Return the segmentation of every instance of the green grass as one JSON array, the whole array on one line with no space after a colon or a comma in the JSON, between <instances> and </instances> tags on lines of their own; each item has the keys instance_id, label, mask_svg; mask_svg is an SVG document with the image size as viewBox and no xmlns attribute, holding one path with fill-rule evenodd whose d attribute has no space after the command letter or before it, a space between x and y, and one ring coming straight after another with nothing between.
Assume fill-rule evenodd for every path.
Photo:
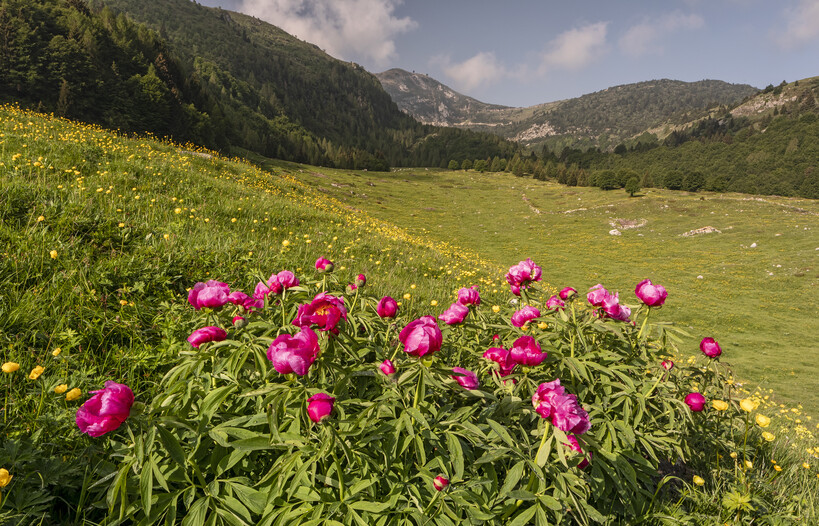
<instances>
[{"instance_id":1,"label":"green grass","mask_svg":"<svg viewBox=\"0 0 819 526\"><path fill-rule=\"evenodd\" d=\"M477 253L486 260L507 267L528 256L544 267L544 279L556 288L571 285L582 292L598 283L620 293L627 303L635 303L634 286L644 277L666 286L670 295L662 314L693 334L685 349L695 352L700 338L714 336L724 348L723 359L735 366L737 381L746 383L752 392L758 385L773 389L778 400L802 404L814 414L819 413L819 393L814 380L819 374L819 348L815 335L819 332L817 287L819 282L819 202L802 199L707 193L693 194L664 190L644 190L639 197L629 198L625 192L545 183L505 174L404 169L385 174L310 168L300 179L343 202L431 239L446 240ZM646 220L644 227L621 230L620 237L608 234L615 219ZM682 233L710 225L722 232L683 237Z\"/></svg>"}]
</instances>

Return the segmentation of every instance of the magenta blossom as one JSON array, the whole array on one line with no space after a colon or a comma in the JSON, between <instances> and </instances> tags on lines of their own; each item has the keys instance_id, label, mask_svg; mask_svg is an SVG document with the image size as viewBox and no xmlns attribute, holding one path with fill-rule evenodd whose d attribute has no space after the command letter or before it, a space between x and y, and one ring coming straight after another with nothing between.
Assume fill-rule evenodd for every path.
<instances>
[{"instance_id":1,"label":"magenta blossom","mask_svg":"<svg viewBox=\"0 0 819 526\"><path fill-rule=\"evenodd\" d=\"M663 305L667 296L667 291L662 285L653 285L650 279L645 279L636 285L635 293L639 300L650 307L654 307Z\"/></svg>"},{"instance_id":2,"label":"magenta blossom","mask_svg":"<svg viewBox=\"0 0 819 526\"><path fill-rule=\"evenodd\" d=\"M75 421L81 432L95 438L115 430L129 417L131 408L134 402L134 394L128 386L111 381L106 381L102 390L92 391L93 396L84 403L78 410L75 417Z\"/></svg>"},{"instance_id":3,"label":"magenta blossom","mask_svg":"<svg viewBox=\"0 0 819 526\"><path fill-rule=\"evenodd\" d=\"M344 306L344 299L323 292L316 295L311 303L299 305L296 317L292 323L297 326L308 326L313 324L318 325L319 330L324 331L330 331L337 335L338 331L337 326L341 319L347 321L347 312Z\"/></svg>"},{"instance_id":4,"label":"magenta blossom","mask_svg":"<svg viewBox=\"0 0 819 526\"><path fill-rule=\"evenodd\" d=\"M473 372L460 367L453 367L452 370L454 373L458 373L458 375L450 375L459 385L468 390L473 390L479 388L480 383L475 372Z\"/></svg>"},{"instance_id":5,"label":"magenta blossom","mask_svg":"<svg viewBox=\"0 0 819 526\"><path fill-rule=\"evenodd\" d=\"M701 394L697 392L692 392L685 397L685 402L693 412L700 412L704 409L706 402L705 397Z\"/></svg>"},{"instance_id":6,"label":"magenta blossom","mask_svg":"<svg viewBox=\"0 0 819 526\"><path fill-rule=\"evenodd\" d=\"M552 295L546 302L546 307L552 310L561 309L565 307L565 302L556 295Z\"/></svg>"},{"instance_id":7,"label":"magenta blossom","mask_svg":"<svg viewBox=\"0 0 819 526\"><path fill-rule=\"evenodd\" d=\"M264 304L262 299L256 299L241 291L233 291L228 297L228 301L243 308L247 311L251 311L255 308L262 308Z\"/></svg>"},{"instance_id":8,"label":"magenta blossom","mask_svg":"<svg viewBox=\"0 0 819 526\"><path fill-rule=\"evenodd\" d=\"M332 272L334 268L333 262L323 257L321 257L316 260L315 267L320 273Z\"/></svg>"},{"instance_id":9,"label":"magenta blossom","mask_svg":"<svg viewBox=\"0 0 819 526\"><path fill-rule=\"evenodd\" d=\"M563 444L567 446L573 451L579 453L584 456L584 460L579 463L577 467L580 469L585 469L589 465L591 457L591 453L586 454L581 447L575 435L568 434L567 437L569 444Z\"/></svg>"},{"instance_id":10,"label":"magenta blossom","mask_svg":"<svg viewBox=\"0 0 819 526\"><path fill-rule=\"evenodd\" d=\"M516 285L510 285L510 289L511 291L514 295L519 296L521 295L521 287Z\"/></svg>"},{"instance_id":11,"label":"magenta blossom","mask_svg":"<svg viewBox=\"0 0 819 526\"><path fill-rule=\"evenodd\" d=\"M349 283L347 286L347 292L350 293L354 293L358 288L358 286L354 283Z\"/></svg>"},{"instance_id":12,"label":"magenta blossom","mask_svg":"<svg viewBox=\"0 0 819 526\"><path fill-rule=\"evenodd\" d=\"M593 306L598 307L602 306L603 302L609 295L608 291L600 283L591 288L589 293L587 295L587 299L589 303Z\"/></svg>"},{"instance_id":13,"label":"magenta blossom","mask_svg":"<svg viewBox=\"0 0 819 526\"><path fill-rule=\"evenodd\" d=\"M510 359L508 350L497 347L493 347L484 352L483 357L500 365L498 371L501 377L509 376L513 370L516 364L515 362Z\"/></svg>"},{"instance_id":14,"label":"magenta blossom","mask_svg":"<svg viewBox=\"0 0 819 526\"><path fill-rule=\"evenodd\" d=\"M213 326L208 326L195 330L186 340L195 348L199 348L204 343L217 341L222 341L227 338L227 334L225 330L219 327Z\"/></svg>"},{"instance_id":15,"label":"magenta blossom","mask_svg":"<svg viewBox=\"0 0 819 526\"><path fill-rule=\"evenodd\" d=\"M358 287L362 287L366 285L367 280L365 275L360 273L356 276L355 283Z\"/></svg>"},{"instance_id":16,"label":"magenta blossom","mask_svg":"<svg viewBox=\"0 0 819 526\"><path fill-rule=\"evenodd\" d=\"M398 311L398 306L396 300L389 296L385 296L379 300L376 309L378 316L382 318L394 318Z\"/></svg>"},{"instance_id":17,"label":"magenta blossom","mask_svg":"<svg viewBox=\"0 0 819 526\"><path fill-rule=\"evenodd\" d=\"M447 487L450 483L448 479L444 477L439 475L434 478L433 483L434 488L438 491L441 491Z\"/></svg>"},{"instance_id":18,"label":"magenta blossom","mask_svg":"<svg viewBox=\"0 0 819 526\"><path fill-rule=\"evenodd\" d=\"M511 317L511 322L513 326L517 327L521 327L531 320L540 317L541 313L537 308L530 306L525 306L519 310L514 312Z\"/></svg>"},{"instance_id":19,"label":"magenta blossom","mask_svg":"<svg viewBox=\"0 0 819 526\"><path fill-rule=\"evenodd\" d=\"M583 434L591 428L587 412L581 407L575 394L566 394L564 389L560 384L560 379L550 382L540 384L532 398L532 402L538 414L543 418L551 418L552 424L566 433Z\"/></svg>"},{"instance_id":20,"label":"magenta blossom","mask_svg":"<svg viewBox=\"0 0 819 526\"><path fill-rule=\"evenodd\" d=\"M667 370L671 370L674 366L674 362L670 360L666 360L668 361L663 361L661 364L664 369Z\"/></svg>"},{"instance_id":21,"label":"magenta blossom","mask_svg":"<svg viewBox=\"0 0 819 526\"><path fill-rule=\"evenodd\" d=\"M225 283L214 280L210 280L205 283L199 282L189 291L188 300L191 305L197 310L204 308L217 308L223 306L229 301L228 296L230 292L229 286Z\"/></svg>"},{"instance_id":22,"label":"magenta blossom","mask_svg":"<svg viewBox=\"0 0 819 526\"><path fill-rule=\"evenodd\" d=\"M527 258L526 260L520 262L516 265L511 267L505 277L510 286L525 287L534 282L541 281L542 269L531 260L531 258Z\"/></svg>"},{"instance_id":23,"label":"magenta blossom","mask_svg":"<svg viewBox=\"0 0 819 526\"><path fill-rule=\"evenodd\" d=\"M616 292L614 295L608 295L603 299L602 306L603 310L608 317L621 321L627 321L631 313L630 308L619 304L619 296Z\"/></svg>"},{"instance_id":24,"label":"magenta blossom","mask_svg":"<svg viewBox=\"0 0 819 526\"><path fill-rule=\"evenodd\" d=\"M409 323L399 334L399 339L405 346L404 351L410 355L420 358L427 354L431 354L440 350L442 343L442 334L433 316L424 316Z\"/></svg>"},{"instance_id":25,"label":"magenta blossom","mask_svg":"<svg viewBox=\"0 0 819 526\"><path fill-rule=\"evenodd\" d=\"M577 294L577 290L571 287L565 287L559 292L559 296L561 300L566 300L573 297Z\"/></svg>"},{"instance_id":26,"label":"magenta blossom","mask_svg":"<svg viewBox=\"0 0 819 526\"><path fill-rule=\"evenodd\" d=\"M455 302L447 310L437 318L449 325L461 324L469 312L469 308L465 305Z\"/></svg>"},{"instance_id":27,"label":"magenta blossom","mask_svg":"<svg viewBox=\"0 0 819 526\"><path fill-rule=\"evenodd\" d=\"M300 332L295 335L281 334L272 342L267 351L267 357L273 364L275 370L281 374L287 374L294 373L300 376L306 375L319 354L320 350L316 333L308 327L302 327Z\"/></svg>"},{"instance_id":28,"label":"magenta blossom","mask_svg":"<svg viewBox=\"0 0 819 526\"><path fill-rule=\"evenodd\" d=\"M702 340L700 344L700 349L704 354L710 358L716 358L720 356L722 352L720 346L714 338L708 337Z\"/></svg>"},{"instance_id":29,"label":"magenta blossom","mask_svg":"<svg viewBox=\"0 0 819 526\"><path fill-rule=\"evenodd\" d=\"M335 398L325 393L317 393L309 398L307 410L309 418L314 422L318 423L324 419L329 417L334 407Z\"/></svg>"},{"instance_id":30,"label":"magenta blossom","mask_svg":"<svg viewBox=\"0 0 819 526\"><path fill-rule=\"evenodd\" d=\"M379 369L388 377L394 375L396 371L394 365L390 359L386 359L379 365Z\"/></svg>"},{"instance_id":31,"label":"magenta blossom","mask_svg":"<svg viewBox=\"0 0 819 526\"><path fill-rule=\"evenodd\" d=\"M480 305L481 301L479 292L476 285L470 288L461 288L457 294L458 298L457 302L463 305Z\"/></svg>"},{"instance_id":32,"label":"magenta blossom","mask_svg":"<svg viewBox=\"0 0 819 526\"><path fill-rule=\"evenodd\" d=\"M272 283L277 282L280 287L278 291L275 291L277 294L284 290L297 286L301 283L292 271L284 270L276 274L271 275L268 281L268 286L273 289Z\"/></svg>"},{"instance_id":33,"label":"magenta blossom","mask_svg":"<svg viewBox=\"0 0 819 526\"><path fill-rule=\"evenodd\" d=\"M259 281L257 284L254 291L253 298L261 301L265 299L268 294L272 293L276 293L275 290L271 290L271 288L264 282ZM274 284L279 285L277 281Z\"/></svg>"},{"instance_id":34,"label":"magenta blossom","mask_svg":"<svg viewBox=\"0 0 819 526\"><path fill-rule=\"evenodd\" d=\"M532 336L524 335L516 340L509 352L509 360L514 363L529 367L537 366L543 362L547 357L547 353L543 352L539 343Z\"/></svg>"}]
</instances>

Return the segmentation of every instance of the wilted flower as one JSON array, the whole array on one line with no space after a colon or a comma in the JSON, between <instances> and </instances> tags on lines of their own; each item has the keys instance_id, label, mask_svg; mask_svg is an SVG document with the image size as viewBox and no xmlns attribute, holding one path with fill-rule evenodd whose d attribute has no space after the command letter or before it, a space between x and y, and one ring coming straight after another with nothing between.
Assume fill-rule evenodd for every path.
<instances>
[{"instance_id":1,"label":"wilted flower","mask_svg":"<svg viewBox=\"0 0 819 526\"><path fill-rule=\"evenodd\" d=\"M701 394L697 392L693 392L688 394L685 398L685 402L693 412L699 412L703 410L705 406L706 401L705 397Z\"/></svg>"},{"instance_id":2,"label":"wilted flower","mask_svg":"<svg viewBox=\"0 0 819 526\"><path fill-rule=\"evenodd\" d=\"M3 364L1 368L4 373L11 373L15 372L19 370L20 366L18 363L14 362L7 362Z\"/></svg>"},{"instance_id":3,"label":"wilted flower","mask_svg":"<svg viewBox=\"0 0 819 526\"><path fill-rule=\"evenodd\" d=\"M225 283L214 280L210 280L205 283L197 282L190 291L188 297L189 303L197 310L204 308L218 308L229 302L228 297L230 293L229 286Z\"/></svg>"},{"instance_id":4,"label":"wilted flower","mask_svg":"<svg viewBox=\"0 0 819 526\"><path fill-rule=\"evenodd\" d=\"M466 316L469 312L469 308L460 302L455 302L437 318L443 321L448 325L454 325L463 322Z\"/></svg>"},{"instance_id":5,"label":"wilted flower","mask_svg":"<svg viewBox=\"0 0 819 526\"><path fill-rule=\"evenodd\" d=\"M424 316L409 323L399 334L399 339L405 346L404 351L413 356L420 358L427 354L431 354L440 350L442 343L442 334L435 320L432 316Z\"/></svg>"},{"instance_id":6,"label":"wilted flower","mask_svg":"<svg viewBox=\"0 0 819 526\"><path fill-rule=\"evenodd\" d=\"M518 338L514 343L512 347L509 351L509 359L512 363L519 364L529 367L537 366L543 362L547 357L547 353L543 352L539 343L531 336L525 335Z\"/></svg>"},{"instance_id":7,"label":"wilted flower","mask_svg":"<svg viewBox=\"0 0 819 526\"><path fill-rule=\"evenodd\" d=\"M560 299L565 300L569 299L573 297L577 294L577 290L571 287L564 287L559 293L559 295Z\"/></svg>"},{"instance_id":8,"label":"wilted flower","mask_svg":"<svg viewBox=\"0 0 819 526\"><path fill-rule=\"evenodd\" d=\"M587 413L580 405L575 394L566 394L564 388L560 384L560 378L553 381L540 384L532 398L533 405L537 413L543 418L550 418L553 425L564 432L578 434L583 434L591 428Z\"/></svg>"},{"instance_id":9,"label":"wilted flower","mask_svg":"<svg viewBox=\"0 0 819 526\"><path fill-rule=\"evenodd\" d=\"M325 393L317 393L309 398L307 410L309 418L314 422L318 423L329 416L332 411L334 406L335 398Z\"/></svg>"},{"instance_id":10,"label":"wilted flower","mask_svg":"<svg viewBox=\"0 0 819 526\"><path fill-rule=\"evenodd\" d=\"M465 305L480 305L481 301L479 292L476 286L469 288L462 288L457 292L458 299L458 303Z\"/></svg>"},{"instance_id":11,"label":"wilted flower","mask_svg":"<svg viewBox=\"0 0 819 526\"><path fill-rule=\"evenodd\" d=\"M199 348L204 343L217 341L222 341L227 338L227 334L225 330L216 326L208 326L195 330L186 340L195 348Z\"/></svg>"},{"instance_id":12,"label":"wilted flower","mask_svg":"<svg viewBox=\"0 0 819 526\"><path fill-rule=\"evenodd\" d=\"M438 491L441 491L449 485L450 483L448 479L444 477L439 475L434 478L433 483L434 488Z\"/></svg>"},{"instance_id":13,"label":"wilted flower","mask_svg":"<svg viewBox=\"0 0 819 526\"><path fill-rule=\"evenodd\" d=\"M396 300L389 296L385 296L379 300L376 309L378 316L382 318L394 318L398 311L398 306Z\"/></svg>"},{"instance_id":14,"label":"wilted flower","mask_svg":"<svg viewBox=\"0 0 819 526\"><path fill-rule=\"evenodd\" d=\"M92 437L98 437L116 429L127 419L134 401L134 396L132 391L128 386L111 381L106 381L103 389L91 392L94 396L85 402L77 411L75 420L81 432L85 433Z\"/></svg>"},{"instance_id":15,"label":"wilted flower","mask_svg":"<svg viewBox=\"0 0 819 526\"><path fill-rule=\"evenodd\" d=\"M316 295L311 303L299 305L296 317L292 323L297 326L308 326L312 324L318 325L320 331L329 331L337 334L338 330L336 327L340 320L347 320L347 313L343 299L323 292Z\"/></svg>"},{"instance_id":16,"label":"wilted flower","mask_svg":"<svg viewBox=\"0 0 819 526\"><path fill-rule=\"evenodd\" d=\"M761 414L757 414L755 417L756 424L760 426L761 428L765 428L769 426L771 422L770 418L766 416Z\"/></svg>"},{"instance_id":17,"label":"wilted flower","mask_svg":"<svg viewBox=\"0 0 819 526\"><path fill-rule=\"evenodd\" d=\"M459 385L468 390L473 390L479 388L480 383L475 372L473 372L460 367L453 367L452 370L454 373L458 373L458 375L450 375Z\"/></svg>"},{"instance_id":18,"label":"wilted flower","mask_svg":"<svg viewBox=\"0 0 819 526\"><path fill-rule=\"evenodd\" d=\"M391 360L385 359L379 366L379 368L385 375L390 376L395 374L396 370Z\"/></svg>"},{"instance_id":19,"label":"wilted flower","mask_svg":"<svg viewBox=\"0 0 819 526\"><path fill-rule=\"evenodd\" d=\"M315 267L320 273L331 272L334 270L334 266L333 262L325 258L321 257L315 261Z\"/></svg>"},{"instance_id":20,"label":"wilted flower","mask_svg":"<svg viewBox=\"0 0 819 526\"><path fill-rule=\"evenodd\" d=\"M537 308L530 306L525 306L519 310L514 312L511 317L511 322L513 326L517 327L521 327L531 320L540 317L541 313Z\"/></svg>"},{"instance_id":21,"label":"wilted flower","mask_svg":"<svg viewBox=\"0 0 819 526\"><path fill-rule=\"evenodd\" d=\"M319 353L318 337L314 331L305 326L295 335L281 334L272 342L267 351L267 357L273 364L275 370L281 374L287 374L294 373L300 376L306 375L310 367L314 362Z\"/></svg>"},{"instance_id":22,"label":"wilted flower","mask_svg":"<svg viewBox=\"0 0 819 526\"><path fill-rule=\"evenodd\" d=\"M645 279L636 286L635 293L639 300L650 307L660 306L663 305L667 297L667 291L662 285L653 285L650 279Z\"/></svg>"},{"instance_id":23,"label":"wilted flower","mask_svg":"<svg viewBox=\"0 0 819 526\"><path fill-rule=\"evenodd\" d=\"M707 356L711 358L716 358L721 355L721 347L714 338L707 337L703 338L700 344L700 350Z\"/></svg>"},{"instance_id":24,"label":"wilted flower","mask_svg":"<svg viewBox=\"0 0 819 526\"><path fill-rule=\"evenodd\" d=\"M28 377L31 380L37 380L44 370L44 367L38 365L33 368Z\"/></svg>"}]
</instances>

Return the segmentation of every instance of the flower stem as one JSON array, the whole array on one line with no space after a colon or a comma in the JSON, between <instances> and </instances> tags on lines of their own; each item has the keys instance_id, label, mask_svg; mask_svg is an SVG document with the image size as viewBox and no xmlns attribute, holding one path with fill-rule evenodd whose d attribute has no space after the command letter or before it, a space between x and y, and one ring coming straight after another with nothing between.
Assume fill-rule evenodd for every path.
<instances>
[{"instance_id":1,"label":"flower stem","mask_svg":"<svg viewBox=\"0 0 819 526\"><path fill-rule=\"evenodd\" d=\"M639 341L645 328L650 315L652 309L649 307L638 334L637 338Z\"/></svg>"}]
</instances>

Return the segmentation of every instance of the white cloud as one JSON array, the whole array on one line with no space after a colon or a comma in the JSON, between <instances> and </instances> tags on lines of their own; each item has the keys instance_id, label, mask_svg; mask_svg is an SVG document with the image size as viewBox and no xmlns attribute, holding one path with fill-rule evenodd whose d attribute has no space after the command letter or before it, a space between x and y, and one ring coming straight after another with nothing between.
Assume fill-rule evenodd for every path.
<instances>
[{"instance_id":1,"label":"white cloud","mask_svg":"<svg viewBox=\"0 0 819 526\"><path fill-rule=\"evenodd\" d=\"M507 75L506 68L499 62L493 52L481 52L462 62L453 64L448 57L437 57L432 61L439 63L448 78L452 79L455 89L469 91L483 85L491 84L500 80Z\"/></svg>"},{"instance_id":2,"label":"white cloud","mask_svg":"<svg viewBox=\"0 0 819 526\"><path fill-rule=\"evenodd\" d=\"M600 22L569 30L559 35L547 45L547 50L542 57L541 72L553 68L572 69L576 70L582 68L604 55L606 51L606 36L608 22Z\"/></svg>"},{"instance_id":3,"label":"white cloud","mask_svg":"<svg viewBox=\"0 0 819 526\"><path fill-rule=\"evenodd\" d=\"M315 44L337 58L371 63L380 67L386 65L397 56L394 39L399 34L410 31L417 27L417 23L409 17L395 17L394 10L401 0L243 0L240 10L277 26L301 39Z\"/></svg>"},{"instance_id":4,"label":"white cloud","mask_svg":"<svg viewBox=\"0 0 819 526\"><path fill-rule=\"evenodd\" d=\"M619 41L619 48L628 55L639 56L649 54L662 54L663 50L660 41L664 36L679 30L692 30L701 28L704 24L704 20L700 15L694 14L687 15L680 12L674 12L655 19L646 20L629 28Z\"/></svg>"},{"instance_id":5,"label":"white cloud","mask_svg":"<svg viewBox=\"0 0 819 526\"><path fill-rule=\"evenodd\" d=\"M784 30L773 36L775 40L782 48L789 49L799 47L819 38L819 0L799 0L796 6L786 9L784 14L786 22Z\"/></svg>"}]
</instances>

